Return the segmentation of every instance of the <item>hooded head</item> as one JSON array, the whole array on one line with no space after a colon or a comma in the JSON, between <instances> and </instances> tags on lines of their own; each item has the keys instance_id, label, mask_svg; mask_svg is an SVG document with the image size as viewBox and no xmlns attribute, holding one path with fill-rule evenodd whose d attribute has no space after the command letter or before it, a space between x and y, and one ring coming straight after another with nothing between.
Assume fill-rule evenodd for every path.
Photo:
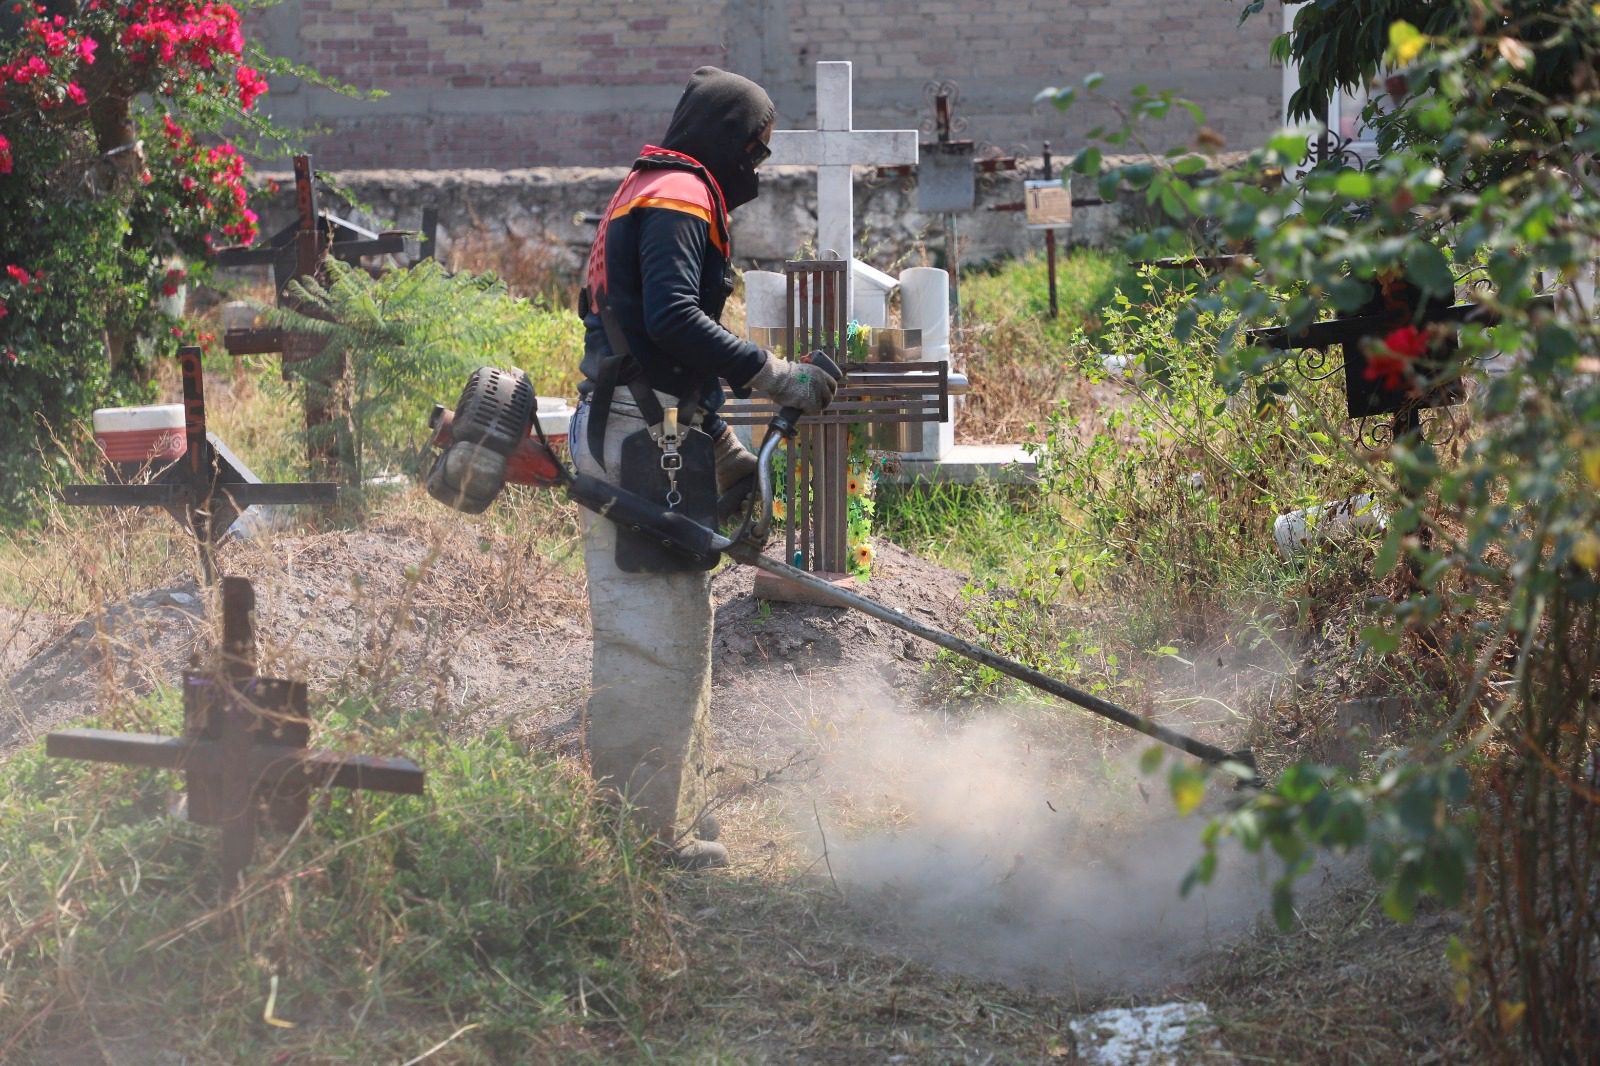
<instances>
[{"instance_id":1,"label":"hooded head","mask_svg":"<svg viewBox=\"0 0 1600 1066\"><path fill-rule=\"evenodd\" d=\"M661 146L690 156L702 163L718 182L729 210L756 198L759 182L750 148L776 116L775 106L762 88L747 78L707 65L696 70L680 98Z\"/></svg>"}]
</instances>

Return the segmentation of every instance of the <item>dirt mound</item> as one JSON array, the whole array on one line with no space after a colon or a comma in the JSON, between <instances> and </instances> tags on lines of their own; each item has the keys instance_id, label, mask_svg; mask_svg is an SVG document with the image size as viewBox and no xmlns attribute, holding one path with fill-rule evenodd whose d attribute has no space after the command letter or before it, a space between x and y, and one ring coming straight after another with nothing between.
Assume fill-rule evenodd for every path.
<instances>
[{"instance_id":1,"label":"dirt mound","mask_svg":"<svg viewBox=\"0 0 1600 1066\"><path fill-rule=\"evenodd\" d=\"M437 522L274 538L270 543L228 545L221 557L223 571L250 577L256 588L261 673L306 679L315 698L335 691L427 708L451 731L474 732L509 723L527 743L575 753L591 669L583 580L572 544L538 549L447 519ZM923 688L933 647L853 611L757 601L750 568L727 566L712 581L716 604L713 717L719 748L740 753L758 752L805 694L870 679L916 698ZM85 619L31 620L12 646L32 645L25 661L13 650L0 705L0 752L178 680L195 650L211 640L207 595L190 583L144 592ZM860 591L921 620L947 628L961 625L963 577L880 541L874 575Z\"/></svg>"},{"instance_id":2,"label":"dirt mound","mask_svg":"<svg viewBox=\"0 0 1600 1066\"><path fill-rule=\"evenodd\" d=\"M223 572L248 576L256 588L260 673L305 679L315 698L339 690L392 705L403 702L430 708L449 729L484 729L547 703L578 700L589 679L582 581L558 550L548 558L527 559L522 546L503 538L480 540L472 526L417 525L275 538L270 544L228 544L220 559ZM177 682L195 649L212 641L208 596L193 584L147 591L84 619L56 620L61 636L39 641L0 692L0 753L44 732Z\"/></svg>"}]
</instances>

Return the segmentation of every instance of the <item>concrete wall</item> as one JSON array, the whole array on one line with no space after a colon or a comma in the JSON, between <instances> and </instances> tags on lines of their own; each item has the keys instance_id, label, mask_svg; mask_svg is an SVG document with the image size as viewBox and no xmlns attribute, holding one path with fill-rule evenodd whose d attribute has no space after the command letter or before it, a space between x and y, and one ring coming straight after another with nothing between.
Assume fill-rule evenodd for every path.
<instances>
[{"instance_id":1,"label":"concrete wall","mask_svg":"<svg viewBox=\"0 0 1600 1066\"><path fill-rule=\"evenodd\" d=\"M622 168L551 167L501 171L488 169L345 171L333 174L363 208L342 213L368 227L418 229L423 208L431 204L440 210L440 258L448 263L454 242L470 232L550 244L559 266L574 271L587 254L595 229L574 219L578 213L601 211L626 171ZM864 170L858 170L855 188L858 257L893 274L902 266L943 265L943 217L918 214L914 184L896 179L874 184ZM762 194L756 201L734 212L735 259L738 265L774 267L815 236L815 172L808 167L763 168ZM963 265L1043 249L1043 234L1026 230L1019 213L990 211L989 206L1020 200L1022 176L1040 176L1038 160L1019 171L979 183L979 209L957 216ZM1061 236L1063 243L1113 244L1123 232L1123 210L1115 205L1077 209L1072 229ZM270 234L294 219L292 174L260 174L281 183L276 197L259 191L251 201L263 214L263 233Z\"/></svg>"},{"instance_id":2,"label":"concrete wall","mask_svg":"<svg viewBox=\"0 0 1600 1066\"><path fill-rule=\"evenodd\" d=\"M1106 74L1105 96L1120 100L1136 84L1176 88L1205 106L1210 124L1234 147L1253 147L1277 123L1282 84L1266 53L1277 20L1262 15L1239 27L1235 6L1211 0L626 0L288 0L258 16L257 35L268 48L363 89L384 89L384 99L357 101L278 77L263 104L284 124L322 130L309 138L319 166L341 168L506 168L620 163L661 132L689 71L706 62L734 69L763 83L779 105L781 127L812 126L815 61L854 60L856 128L918 128L931 114L923 86L932 79L952 79L960 84L957 116L967 120L966 136L1013 151L1049 139L1059 153L1075 150L1087 129L1113 121L1108 109L1088 102L1064 114L1031 100L1046 85L1076 83L1093 70Z\"/></svg>"}]
</instances>

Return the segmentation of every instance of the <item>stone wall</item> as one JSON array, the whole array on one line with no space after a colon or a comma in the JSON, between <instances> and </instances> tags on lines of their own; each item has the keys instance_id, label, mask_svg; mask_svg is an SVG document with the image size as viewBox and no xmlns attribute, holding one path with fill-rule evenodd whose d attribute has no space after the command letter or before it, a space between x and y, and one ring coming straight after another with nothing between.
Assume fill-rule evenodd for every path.
<instances>
[{"instance_id":1,"label":"stone wall","mask_svg":"<svg viewBox=\"0 0 1600 1066\"><path fill-rule=\"evenodd\" d=\"M440 259L448 262L456 240L477 230L491 239L506 237L549 243L561 267L575 270L587 252L595 228L575 219L580 212L600 212L625 173L623 168L551 168L511 170L402 170L337 172L332 175L364 207L344 214L371 228L418 229L424 207L434 205L440 212ZM944 224L942 217L917 213L915 185L895 179L875 184L859 169L854 192L858 258L895 274L901 266L943 265ZM762 196L734 213L735 257L741 267L774 265L795 255L816 234L815 172L809 168L781 167L763 171ZM957 216L963 265L1043 249L1043 234L1025 230L1020 213L991 211L990 206L1020 200L1022 175L1039 176L1040 164L1033 160L1023 171L980 183L978 210ZM1072 229L1062 234L1063 243L1112 244L1122 233L1123 213L1113 205L1077 209ZM292 174L262 174L282 186L275 197L261 191L251 200L263 214L263 233L271 234L294 219Z\"/></svg>"},{"instance_id":2,"label":"stone wall","mask_svg":"<svg viewBox=\"0 0 1600 1066\"><path fill-rule=\"evenodd\" d=\"M772 92L785 128L812 126L815 61L841 59L855 62L856 128L916 128L930 116L924 85L935 78L959 82L958 116L967 120L966 136L1010 150L1051 140L1059 153L1074 150L1086 130L1113 117L1092 101L1065 113L1031 103L1039 89L1103 71L1107 98L1123 98L1135 84L1177 88L1206 107L1209 124L1236 147L1252 147L1278 122L1282 83L1266 52L1277 21L1262 14L1239 26L1234 8L1217 0L760 0L588 0L580 5L543 0L286 0L258 16L257 32L267 47L361 88L385 90L383 99L350 99L279 77L263 103L284 124L319 129L309 140L320 165L339 168L511 168L620 162L661 132L689 71L708 62L755 77ZM1185 133L1176 123L1164 135Z\"/></svg>"}]
</instances>

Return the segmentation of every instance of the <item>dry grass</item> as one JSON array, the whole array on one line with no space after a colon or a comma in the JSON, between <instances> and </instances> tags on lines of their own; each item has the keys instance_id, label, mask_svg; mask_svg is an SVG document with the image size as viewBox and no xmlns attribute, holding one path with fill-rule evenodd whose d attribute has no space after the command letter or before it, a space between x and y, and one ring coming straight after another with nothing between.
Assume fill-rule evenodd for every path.
<instances>
[{"instance_id":1,"label":"dry grass","mask_svg":"<svg viewBox=\"0 0 1600 1066\"><path fill-rule=\"evenodd\" d=\"M576 279L569 268L564 267L559 253L548 240L491 234L480 224L452 239L445 264L450 271L478 273L492 272L506 283L513 295L544 300L551 306L559 308L575 308Z\"/></svg>"}]
</instances>

